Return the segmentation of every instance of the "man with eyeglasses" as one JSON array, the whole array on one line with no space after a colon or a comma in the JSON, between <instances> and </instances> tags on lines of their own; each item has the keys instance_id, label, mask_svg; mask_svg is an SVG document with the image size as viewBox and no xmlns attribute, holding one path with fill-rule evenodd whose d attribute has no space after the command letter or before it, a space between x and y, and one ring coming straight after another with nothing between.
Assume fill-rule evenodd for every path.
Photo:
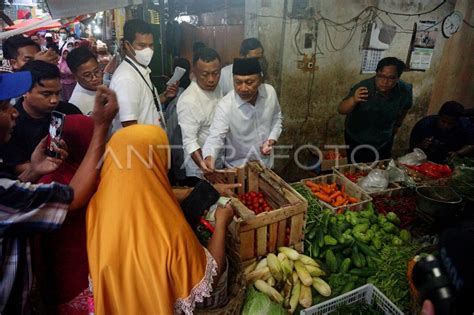
<instances>
[{"instance_id":1,"label":"man with eyeglasses","mask_svg":"<svg viewBox=\"0 0 474 315\"><path fill-rule=\"evenodd\" d=\"M94 104L97 87L103 83L103 74L96 58L92 52L86 47L80 47L72 50L67 57L67 63L77 82L69 102L77 106L84 114L89 115L91 114Z\"/></svg>"},{"instance_id":2,"label":"man with eyeglasses","mask_svg":"<svg viewBox=\"0 0 474 315\"><path fill-rule=\"evenodd\" d=\"M399 79L406 65L402 61L394 57L387 57L379 61L376 70L376 75L369 79L361 81L352 87L349 93L339 105L338 110L340 114L346 115L345 126L345 141L348 146L347 155L353 163L360 163L391 158L393 139L412 105L412 85Z\"/></svg>"}]
</instances>

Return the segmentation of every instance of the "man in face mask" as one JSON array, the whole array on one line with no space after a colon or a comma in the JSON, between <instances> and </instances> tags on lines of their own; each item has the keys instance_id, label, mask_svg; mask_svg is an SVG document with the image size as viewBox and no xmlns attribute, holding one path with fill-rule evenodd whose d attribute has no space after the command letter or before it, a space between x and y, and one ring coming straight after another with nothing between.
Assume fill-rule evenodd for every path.
<instances>
[{"instance_id":1,"label":"man in face mask","mask_svg":"<svg viewBox=\"0 0 474 315\"><path fill-rule=\"evenodd\" d=\"M124 26L124 39L125 59L115 71L110 84L110 88L116 92L118 101L120 105L119 113L114 121L113 130L114 132L119 129L134 124L148 124L161 126L164 130L166 127L164 117L162 111L161 104L175 97L178 90L178 81L174 84L167 86L166 91L160 95L156 90L150 78L151 71L148 66L152 59L154 51L154 41L151 26L143 20L134 19L126 22Z\"/></svg>"},{"instance_id":2,"label":"man in face mask","mask_svg":"<svg viewBox=\"0 0 474 315\"><path fill-rule=\"evenodd\" d=\"M63 47L66 45L68 36L68 32L66 28L65 27L61 27L59 30L59 39L58 46L60 51L62 51Z\"/></svg>"}]
</instances>

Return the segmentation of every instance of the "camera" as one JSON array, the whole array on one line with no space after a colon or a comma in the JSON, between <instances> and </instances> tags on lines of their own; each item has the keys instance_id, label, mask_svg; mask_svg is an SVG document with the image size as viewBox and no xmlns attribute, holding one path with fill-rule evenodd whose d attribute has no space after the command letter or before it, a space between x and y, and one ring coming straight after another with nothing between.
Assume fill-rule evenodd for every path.
<instances>
[{"instance_id":1,"label":"camera","mask_svg":"<svg viewBox=\"0 0 474 315\"><path fill-rule=\"evenodd\" d=\"M470 222L463 222L462 224L444 231L440 236L439 243L438 253L434 255L419 256L415 257L416 263L413 268L412 277L413 283L419 293L421 304L425 300L429 300L433 303L435 310L435 315L453 315L474 314L474 288L473 283L474 274L472 270L474 267L474 223Z\"/></svg>"}]
</instances>

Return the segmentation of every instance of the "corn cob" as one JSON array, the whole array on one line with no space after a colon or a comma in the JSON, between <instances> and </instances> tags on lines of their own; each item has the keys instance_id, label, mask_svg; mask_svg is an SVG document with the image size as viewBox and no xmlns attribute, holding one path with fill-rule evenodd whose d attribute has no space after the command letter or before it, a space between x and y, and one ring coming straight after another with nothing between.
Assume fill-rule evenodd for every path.
<instances>
[{"instance_id":1,"label":"corn cob","mask_svg":"<svg viewBox=\"0 0 474 315\"><path fill-rule=\"evenodd\" d=\"M256 289L265 294L266 294L276 302L281 304L284 300L284 299L279 292L272 287L268 285L265 281L260 280L256 280L254 284L256 288Z\"/></svg>"}]
</instances>

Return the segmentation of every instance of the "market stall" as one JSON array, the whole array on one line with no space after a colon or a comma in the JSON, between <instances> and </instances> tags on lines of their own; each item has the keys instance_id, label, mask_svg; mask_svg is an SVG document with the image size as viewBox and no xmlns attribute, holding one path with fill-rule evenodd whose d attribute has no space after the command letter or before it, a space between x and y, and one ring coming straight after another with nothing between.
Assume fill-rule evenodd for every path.
<instances>
[{"instance_id":1,"label":"market stall","mask_svg":"<svg viewBox=\"0 0 474 315\"><path fill-rule=\"evenodd\" d=\"M289 313L316 314L396 314L420 313L420 294L426 294L415 287L412 270L417 261L428 255L438 253L437 244L440 231L444 227L438 224L449 216L457 219L462 213L464 200L473 196L473 159L454 160L450 167L423 161L413 168L403 158L397 161L392 160L382 161L374 164L346 165L334 167L333 173L313 178L303 179L299 182L288 185L274 173L255 162L237 170L227 172L229 182L239 182L244 184L237 192L238 197L239 216L236 220L237 231L234 236L243 262L241 273L244 277L245 299L241 298L240 306L233 305L233 313L252 314L285 314ZM364 180L374 171L399 175L397 180L389 181L380 187L364 186ZM445 209L449 204L451 213L438 213L431 211L438 205Z\"/></svg>"}]
</instances>

